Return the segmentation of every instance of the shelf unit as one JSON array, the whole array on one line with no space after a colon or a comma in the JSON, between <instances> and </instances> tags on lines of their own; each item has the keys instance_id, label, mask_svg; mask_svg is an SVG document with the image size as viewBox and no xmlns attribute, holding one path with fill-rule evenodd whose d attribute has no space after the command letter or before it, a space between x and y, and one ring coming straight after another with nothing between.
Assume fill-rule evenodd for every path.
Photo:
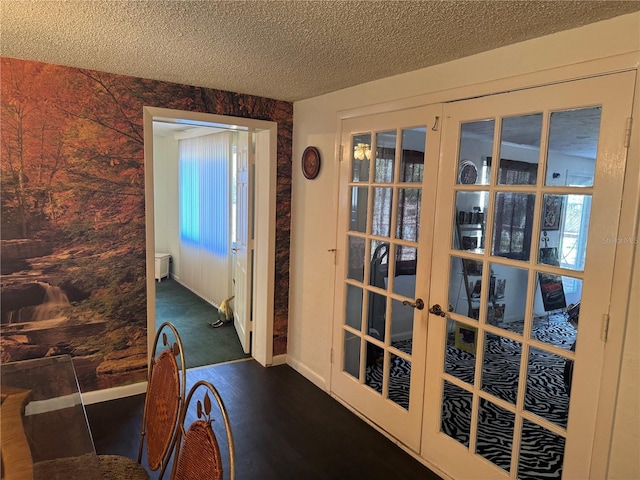
<instances>
[{"instance_id":1,"label":"shelf unit","mask_svg":"<svg viewBox=\"0 0 640 480\"><path fill-rule=\"evenodd\" d=\"M465 251L476 251L481 252L485 247L484 214L478 210L471 212L458 211L456 217L456 231L458 248ZM468 308L467 316L478 320L480 311L480 290L474 298L475 288L482 279L481 271L476 273L475 269L470 268L476 260L461 259L460 271L463 277L465 296ZM496 276L491 271L488 300L488 315L487 322L498 326L504 317L504 297L496 298L495 289L497 282ZM502 304L498 300L503 300Z\"/></svg>"}]
</instances>

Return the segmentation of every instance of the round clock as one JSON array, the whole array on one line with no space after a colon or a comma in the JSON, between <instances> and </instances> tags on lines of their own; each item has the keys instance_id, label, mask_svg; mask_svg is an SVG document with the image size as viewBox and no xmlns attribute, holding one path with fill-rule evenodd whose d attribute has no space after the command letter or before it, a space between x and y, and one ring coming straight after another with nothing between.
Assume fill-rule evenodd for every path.
<instances>
[{"instance_id":1,"label":"round clock","mask_svg":"<svg viewBox=\"0 0 640 480\"><path fill-rule=\"evenodd\" d=\"M312 146L308 146L304 151L302 157L302 169L304 176L308 179L314 179L318 175L320 168L320 154L317 148Z\"/></svg>"},{"instance_id":2,"label":"round clock","mask_svg":"<svg viewBox=\"0 0 640 480\"><path fill-rule=\"evenodd\" d=\"M459 176L458 180L460 184L475 184L478 177L478 173L477 168L473 162L466 160L462 162L459 171Z\"/></svg>"}]
</instances>

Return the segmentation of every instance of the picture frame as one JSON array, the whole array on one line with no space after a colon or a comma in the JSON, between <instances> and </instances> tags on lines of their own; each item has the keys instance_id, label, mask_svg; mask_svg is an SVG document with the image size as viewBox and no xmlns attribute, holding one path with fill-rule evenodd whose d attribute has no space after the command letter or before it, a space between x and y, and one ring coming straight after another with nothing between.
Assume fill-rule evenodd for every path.
<instances>
[{"instance_id":1,"label":"picture frame","mask_svg":"<svg viewBox=\"0 0 640 480\"><path fill-rule=\"evenodd\" d=\"M302 157L302 162L301 160L303 175L308 179L315 179L319 173L321 164L321 159L319 150L313 146L309 146L305 148Z\"/></svg>"},{"instance_id":2,"label":"picture frame","mask_svg":"<svg viewBox=\"0 0 640 480\"><path fill-rule=\"evenodd\" d=\"M556 231L560 229L563 205L563 195L545 195L543 204L542 227L542 231Z\"/></svg>"},{"instance_id":3,"label":"picture frame","mask_svg":"<svg viewBox=\"0 0 640 480\"><path fill-rule=\"evenodd\" d=\"M562 310L567 307L565 295L561 276L555 274L543 272L538 272L538 280L544 308L545 312L557 310Z\"/></svg>"}]
</instances>

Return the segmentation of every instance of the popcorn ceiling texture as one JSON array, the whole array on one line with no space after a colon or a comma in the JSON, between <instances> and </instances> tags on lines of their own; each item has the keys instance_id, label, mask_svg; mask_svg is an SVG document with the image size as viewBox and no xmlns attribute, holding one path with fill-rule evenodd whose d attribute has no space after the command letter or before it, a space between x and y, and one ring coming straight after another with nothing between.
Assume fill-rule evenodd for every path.
<instances>
[{"instance_id":1,"label":"popcorn ceiling texture","mask_svg":"<svg viewBox=\"0 0 640 480\"><path fill-rule=\"evenodd\" d=\"M242 0L220 1L131 1L109 0L68 1L2 0L0 4L0 55L243 93L289 101L309 98L351 86L445 62L511 44L640 10L640 1L362 1Z\"/></svg>"}]
</instances>

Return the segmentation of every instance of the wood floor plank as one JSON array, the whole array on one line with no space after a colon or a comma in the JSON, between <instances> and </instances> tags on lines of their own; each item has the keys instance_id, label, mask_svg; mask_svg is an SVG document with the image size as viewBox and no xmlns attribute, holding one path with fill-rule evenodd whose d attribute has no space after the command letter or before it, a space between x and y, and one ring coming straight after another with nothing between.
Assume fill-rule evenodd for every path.
<instances>
[{"instance_id":1,"label":"wood floor plank","mask_svg":"<svg viewBox=\"0 0 640 480\"><path fill-rule=\"evenodd\" d=\"M438 479L439 477L287 365L265 368L252 360L187 370L188 387L200 379L209 380L218 389L228 411L233 431L236 453L236 472L238 480L359 479L367 480L384 479ZM135 458L137 451L131 448L131 432L138 429L142 414L143 396L86 406L98 453L124 453L128 448L128 456ZM104 421L115 415L126 419L119 422ZM213 423L216 429L223 425L219 420ZM223 434L216 430L218 438Z\"/></svg>"}]
</instances>

